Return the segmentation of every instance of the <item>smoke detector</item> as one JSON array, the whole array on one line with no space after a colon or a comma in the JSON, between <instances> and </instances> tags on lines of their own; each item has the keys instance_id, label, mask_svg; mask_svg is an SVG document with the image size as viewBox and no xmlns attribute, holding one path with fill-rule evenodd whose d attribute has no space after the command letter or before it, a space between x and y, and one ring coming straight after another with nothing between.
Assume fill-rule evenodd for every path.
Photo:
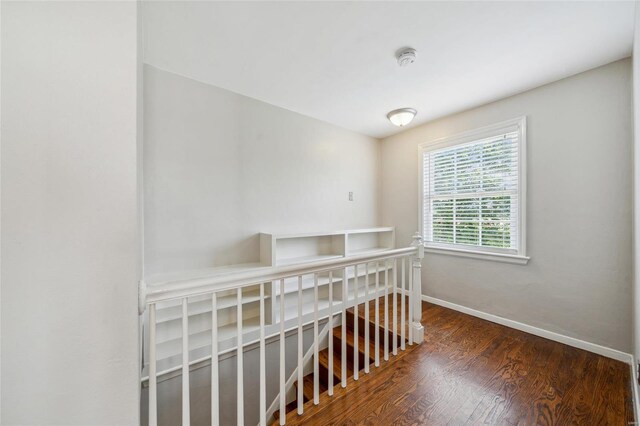
<instances>
[{"instance_id":1,"label":"smoke detector","mask_svg":"<svg viewBox=\"0 0 640 426\"><path fill-rule=\"evenodd\" d=\"M397 57L397 62L400 67L404 67L409 65L416 61L416 50L412 48L405 48L398 52Z\"/></svg>"}]
</instances>

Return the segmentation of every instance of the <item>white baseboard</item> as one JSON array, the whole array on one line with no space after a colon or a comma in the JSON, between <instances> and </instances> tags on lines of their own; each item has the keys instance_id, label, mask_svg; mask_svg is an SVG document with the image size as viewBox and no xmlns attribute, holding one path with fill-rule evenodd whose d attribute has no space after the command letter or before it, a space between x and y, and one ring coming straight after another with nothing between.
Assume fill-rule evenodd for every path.
<instances>
[{"instance_id":1,"label":"white baseboard","mask_svg":"<svg viewBox=\"0 0 640 426\"><path fill-rule=\"evenodd\" d=\"M633 365L634 361L631 354L564 335L498 316L480 311L460 305L432 297L423 295L421 300L431 303L477 317L531 334L581 349L591 352L629 364L634 369ZM634 401L638 401L634 393Z\"/></svg>"}]
</instances>

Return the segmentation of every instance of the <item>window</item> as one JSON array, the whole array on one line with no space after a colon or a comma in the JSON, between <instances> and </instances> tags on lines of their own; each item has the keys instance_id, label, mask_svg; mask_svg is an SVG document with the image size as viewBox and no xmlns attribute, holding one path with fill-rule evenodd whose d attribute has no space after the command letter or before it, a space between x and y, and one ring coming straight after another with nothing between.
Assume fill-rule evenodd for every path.
<instances>
[{"instance_id":1,"label":"window","mask_svg":"<svg viewBox=\"0 0 640 426\"><path fill-rule=\"evenodd\" d=\"M420 145L420 158L422 181L422 233L427 251L526 264L529 258L525 255L526 137L526 120L524 117L474 131Z\"/></svg>"}]
</instances>

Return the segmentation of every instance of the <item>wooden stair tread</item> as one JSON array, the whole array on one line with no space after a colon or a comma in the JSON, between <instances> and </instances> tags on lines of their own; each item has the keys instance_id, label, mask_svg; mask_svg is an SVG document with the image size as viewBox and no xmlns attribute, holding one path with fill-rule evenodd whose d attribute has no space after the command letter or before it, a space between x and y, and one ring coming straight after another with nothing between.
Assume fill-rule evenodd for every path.
<instances>
[{"instance_id":1,"label":"wooden stair tread","mask_svg":"<svg viewBox=\"0 0 640 426\"><path fill-rule=\"evenodd\" d=\"M347 355L348 354L352 360L355 343L355 332L352 328L348 326L346 329ZM358 351L364 358L365 350L365 339L363 331L359 330L358 337ZM375 357L375 338L371 338L370 334L369 343L369 358L373 361ZM333 335L336 340L341 341L342 337L342 333L340 329L336 328L333 331ZM383 346L383 340L380 343L380 351L382 354ZM363 367L360 365L360 369Z\"/></svg>"},{"instance_id":2,"label":"wooden stair tread","mask_svg":"<svg viewBox=\"0 0 640 426\"><path fill-rule=\"evenodd\" d=\"M417 345L411 346L407 345L406 351L398 351L398 355L390 357L389 361L383 361L381 356L381 365L375 369L375 373L363 375L356 382L352 376L347 377L347 388L342 388L339 383L336 383L335 392L334 396L329 396L327 392L321 393L320 398L319 405L314 405L313 401L308 401L304 406L305 415L316 412L338 398L344 397L347 392L360 384L388 380L388 376L393 374L393 370L397 367L393 365L400 361L412 351L420 346ZM300 424L305 425L305 416L298 416L296 412L287 414L287 424L295 425ZM278 425L277 421L274 425Z\"/></svg>"},{"instance_id":3,"label":"wooden stair tread","mask_svg":"<svg viewBox=\"0 0 640 426\"><path fill-rule=\"evenodd\" d=\"M378 310L380 319L383 320L385 315L384 304L384 298L382 295L378 300L379 305ZM358 316L365 319L365 303L361 301L358 305ZM373 319L375 312L375 305L376 299L369 300L369 311L371 319ZM388 308L390 319L393 313L393 295L390 291L388 302ZM396 306L398 317L400 317L401 309L401 296L397 294ZM409 299L405 297L405 315L408 316L409 310ZM348 308L347 307L347 312L353 313L355 308L353 306Z\"/></svg>"},{"instance_id":4,"label":"wooden stair tread","mask_svg":"<svg viewBox=\"0 0 640 426\"><path fill-rule=\"evenodd\" d=\"M313 373L303 376L303 404L313 400L314 394L314 384ZM286 405L286 414L297 409L297 396L298 380L293 384L296 388L296 393L295 391L296 398L292 401ZM327 389L322 380L319 380L319 394L322 395ZM275 420L279 420L279 410L275 411L274 416Z\"/></svg>"},{"instance_id":5,"label":"wooden stair tread","mask_svg":"<svg viewBox=\"0 0 640 426\"><path fill-rule=\"evenodd\" d=\"M356 383L353 378L354 374L355 326L355 321L358 320L358 367L361 372L364 368L365 340L365 329L369 328L369 360L372 368L375 361L375 339L376 335L375 318L375 303L373 299L369 305L369 319L365 315L364 304L359 304L357 318L353 307L347 310L345 331L346 353L346 366L347 382L353 386ZM333 340L333 383L336 389L341 387L342 371L342 326L338 325L332 329L330 336ZM393 333L391 329L384 329L384 323L385 315L383 299L379 299L379 318L378 328L379 346L379 354L381 365L391 364L383 360L385 333L388 337L388 348L391 361L400 358L391 354L393 345ZM329 349L325 348L319 352L318 360L319 368L319 393L321 402L325 401L327 397L329 366ZM305 409L313 407L314 389L314 382L313 373L304 376L302 386ZM297 410L297 391L296 399L286 405L286 413ZM397 322L397 345L399 354L402 339L400 333L400 318ZM388 304L389 310L389 326L393 327L391 312L393 305L391 297ZM279 419L279 413L277 410L274 416L276 423ZM400 316L400 306L398 302L397 312ZM408 304L405 310L408 314ZM408 319L406 325L408 330ZM296 389L298 384L296 380Z\"/></svg>"},{"instance_id":6,"label":"wooden stair tread","mask_svg":"<svg viewBox=\"0 0 640 426\"><path fill-rule=\"evenodd\" d=\"M305 400L304 402L311 400L313 400L314 394L314 384L313 373L303 377L303 393Z\"/></svg>"},{"instance_id":7,"label":"wooden stair tread","mask_svg":"<svg viewBox=\"0 0 640 426\"><path fill-rule=\"evenodd\" d=\"M363 306L359 304L358 315L358 320L359 334L364 335L364 330L368 325L370 341L375 339L376 330L375 329L374 305L370 307L369 318L368 322L365 315ZM380 347L384 350L384 340L385 332L389 334L388 341L389 349L391 349L393 344L393 323L392 318L389 318L389 328L385 330L384 323L384 316L382 311L379 316L378 333L380 340ZM353 308L349 308L347 311L347 328L354 329L355 323L355 317ZM397 345L400 346L402 339L400 329L401 323L399 319L397 321ZM406 330L405 339L406 340L408 336L408 325L405 325ZM400 309L398 309L398 314L400 314Z\"/></svg>"},{"instance_id":8,"label":"wooden stair tread","mask_svg":"<svg viewBox=\"0 0 640 426\"><path fill-rule=\"evenodd\" d=\"M341 351L340 347L336 348L334 344L333 365L334 385L340 382L342 375L342 366L341 357L338 351ZM329 352L327 348L319 352L319 366L325 367L320 369L329 372ZM351 366L347 362L346 367L347 377L352 376L353 370ZM328 380L326 377L322 380ZM321 373L321 378L323 376Z\"/></svg>"},{"instance_id":9,"label":"wooden stair tread","mask_svg":"<svg viewBox=\"0 0 640 426\"><path fill-rule=\"evenodd\" d=\"M285 408L285 415L290 412L296 409L297 409L297 401L295 400L286 405ZM280 411L279 409L274 412L273 416L276 422L276 424L280 417Z\"/></svg>"}]
</instances>

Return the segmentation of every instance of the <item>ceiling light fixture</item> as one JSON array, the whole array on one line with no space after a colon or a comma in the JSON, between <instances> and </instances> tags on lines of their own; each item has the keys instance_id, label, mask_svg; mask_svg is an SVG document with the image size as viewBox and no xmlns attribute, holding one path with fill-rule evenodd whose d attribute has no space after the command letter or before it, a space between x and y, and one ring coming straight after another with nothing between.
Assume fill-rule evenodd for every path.
<instances>
[{"instance_id":1,"label":"ceiling light fixture","mask_svg":"<svg viewBox=\"0 0 640 426\"><path fill-rule=\"evenodd\" d=\"M404 108L400 109L394 110L387 114L387 118L395 125L399 127L403 127L409 124L414 118L417 113L416 109L410 108Z\"/></svg>"}]
</instances>

